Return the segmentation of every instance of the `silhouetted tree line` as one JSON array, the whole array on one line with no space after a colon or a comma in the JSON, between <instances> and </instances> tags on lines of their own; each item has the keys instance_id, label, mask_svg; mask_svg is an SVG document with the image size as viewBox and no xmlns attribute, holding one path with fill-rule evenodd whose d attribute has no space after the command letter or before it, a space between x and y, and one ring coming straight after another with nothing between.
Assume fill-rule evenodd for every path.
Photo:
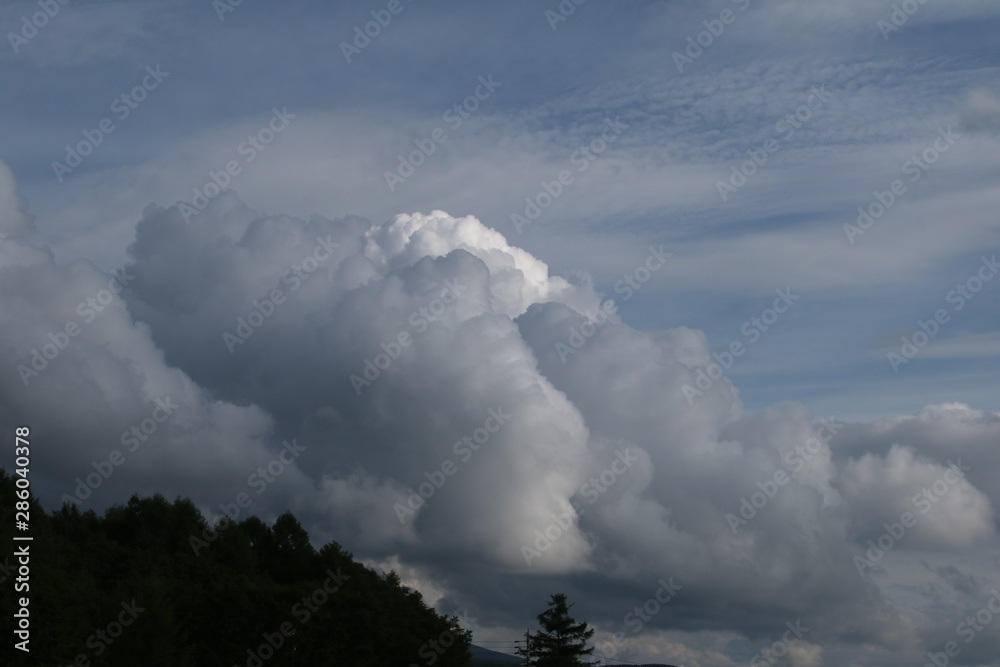
<instances>
[{"instance_id":1,"label":"silhouetted tree line","mask_svg":"<svg viewBox=\"0 0 1000 667\"><path fill-rule=\"evenodd\" d=\"M32 498L30 513L30 591L15 592L18 565L15 556L15 491L14 478L0 467L0 593L5 628L0 654L0 665L32 666L255 667L350 665L354 667L453 667L469 665L471 633L461 628L456 617L440 616L423 602L421 594L402 585L396 573L380 574L361 565L335 541L314 550L305 531L291 513L285 513L270 527L255 516L219 527L217 538L195 552L191 538L201 539L209 525L190 499L141 498L134 495L126 505L114 505L101 516L68 503L50 515ZM12 619L18 597L29 597L31 626L30 653L15 650Z\"/></svg>"}]
</instances>

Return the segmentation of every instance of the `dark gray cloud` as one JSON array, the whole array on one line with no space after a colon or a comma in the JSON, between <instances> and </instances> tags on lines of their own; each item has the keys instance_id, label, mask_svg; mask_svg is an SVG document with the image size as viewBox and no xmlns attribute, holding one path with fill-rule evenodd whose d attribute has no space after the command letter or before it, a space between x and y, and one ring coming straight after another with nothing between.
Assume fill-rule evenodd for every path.
<instances>
[{"instance_id":1,"label":"dark gray cloud","mask_svg":"<svg viewBox=\"0 0 1000 667\"><path fill-rule=\"evenodd\" d=\"M974 596L982 592L984 589L980 582L973 576L967 573L963 573L959 568L952 566L939 566L932 568L949 587L962 594L970 596Z\"/></svg>"}]
</instances>

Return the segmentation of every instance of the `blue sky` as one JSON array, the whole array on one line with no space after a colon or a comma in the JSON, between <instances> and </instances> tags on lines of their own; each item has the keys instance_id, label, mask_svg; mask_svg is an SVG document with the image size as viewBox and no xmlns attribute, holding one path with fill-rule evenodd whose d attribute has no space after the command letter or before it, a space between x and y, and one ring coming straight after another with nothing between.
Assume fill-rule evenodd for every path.
<instances>
[{"instance_id":1,"label":"blue sky","mask_svg":"<svg viewBox=\"0 0 1000 667\"><path fill-rule=\"evenodd\" d=\"M517 567L482 585L461 553L506 559L474 540L441 554L429 546L456 517L431 515L401 533L357 525L323 504L333 498L369 509L398 492L441 454L431 443L435 429L479 422L478 412L429 418L448 392L384 430L369 425L392 412L378 398L355 406L346 385L301 380L327 403L289 388L324 364L298 357L261 335L246 366L215 358L214 342L229 317L294 260L296 250L257 247L267 225L299 229L294 247L306 252L320 228L356 254L326 282L341 302L307 283L314 309L287 316L281 333L303 347L332 340L361 356L336 353L324 362L345 372L366 356L358 341L391 333L396 279L412 297L419 275L489 277L485 308L505 323L426 354L480 352L441 383L467 377L469 397L500 391L478 373L493 365L489 332L531 350L529 365L567 440L587 443L555 467L563 472L604 460L616 438L648 449L653 478L583 533L546 575L609 608L647 592L637 578L665 544L693 564L722 542L681 539L723 495L678 510L692 495L651 494L667 461L643 442L656 428L670 429L669 441L709 442L668 461L698 471L706 451L727 462L734 441L747 451L712 473L712 489L752 489L770 442L794 437L821 416L846 422L815 482L816 516L844 518L842 546L868 540L866 512L907 507L874 490L911 476L929 482L953 452L979 457L961 507L985 523L955 519L957 536L934 524L879 587L902 605L897 622L857 639L848 602L829 614L827 635L795 655L796 667L835 660L884 661L891 650L921 656L920 628L947 626L950 611L927 602L908 577L986 576L995 533L997 380L1000 369L1000 284L994 259L1000 250L1000 5L990 0L756 0L464 3L423 0L353 3L84 2L59 6L30 39L12 38L42 5L16 1L0 7L6 42L0 50L0 157L11 171L2 200L19 253L7 257L19 270L33 262L70 283L130 264L141 277L122 297L122 329L101 333L151 363L143 377L182 376L192 402L258 410L245 423L271 424L268 436L239 430L227 416L212 431L225 435L219 461L274 436L382 442L386 453L411 426L413 457L407 469L383 469L370 451L326 459L294 483L320 491L309 503L290 486L267 511L290 499L372 562L392 564L444 608L473 607L513 580ZM687 575L695 600L660 635L644 634L621 655L706 666L741 664L729 641L760 647L767 635L754 616L781 624L795 605L771 603L750 585L727 610L710 601L727 579L704 585L695 566ZM36 340L66 321L78 299L43 296L57 281L12 279L9 296L36 289L53 308L10 335L4 347L14 369ZM589 317L609 298L619 314L569 365L551 356L561 323ZM139 463L117 493L161 485L212 506L211 490L199 473L141 474ZM594 533L634 546L599 562L620 565L624 594L580 564ZM659 406L655 386L674 399L735 345L742 350L704 397ZM663 517L662 540L621 537L615 522L631 512L642 527ZM527 617L510 604L483 625L499 641ZM46 481L53 503L79 472L56 465ZM789 524L776 519L766 536L722 549L764 551ZM103 367L81 359L78 380L111 389ZM651 368L676 363L686 368L677 381L647 385ZM586 387L592 381L627 403L616 415ZM400 397L449 365L445 362L399 383ZM357 331L341 334L330 312L358 317ZM83 142L98 144L74 167L66 154ZM904 361L904 339L927 337ZM986 640L968 664L988 664ZM95 444L77 456L84 466L103 446ZM189 215L208 186L209 208ZM367 26L373 37L345 50ZM215 197L213 177L233 192ZM54 386L25 403L38 407ZM859 207L874 216L861 229ZM651 262L651 247L670 257ZM397 214L423 214L395 224Z\"/></svg>"},{"instance_id":2,"label":"blue sky","mask_svg":"<svg viewBox=\"0 0 1000 667\"><path fill-rule=\"evenodd\" d=\"M997 295L989 288L942 330L934 345L978 333L983 343L940 362L931 348L894 374L885 354L939 306L949 289L972 274L983 251L995 246L996 139L961 130L974 91L995 92L996 52L990 3L928 4L885 40L876 22L891 16L891 3L754 3L742 12L738 3L585 3L551 29L546 6L410 3L348 64L340 46L381 7L302 5L282 10L248 1L219 16L211 3L80 3L68 5L28 43L4 52L4 154L59 258L81 253L111 267L123 261L131 224L148 199L164 205L191 199L191 190L226 161L212 158L280 106L299 116L295 127L232 186L252 205L298 214L363 215L379 221L397 212L436 209L476 216L548 263L556 273L585 272L606 292L655 243L668 244L676 259L621 310L629 323L647 330L683 324L705 330L714 346L739 338L738 325L763 307L774 288L797 287L804 301L732 369L748 407L759 408L784 397L802 401L819 412L855 417L879 417L954 398L988 409L1000 346L994 314ZM575 148L590 141L605 118L626 118L630 129L530 228L517 235L509 218L568 162ZM950 126L963 137L872 230L849 244L842 228L896 178L907 158L931 145L939 128ZM485 74L502 83L411 179L389 193L382 173L397 166L396 156L443 123L442 113L467 98ZM50 165L107 116L117 125L90 157L59 184ZM780 150L725 203L715 187L754 149L773 137ZM731 25L680 73L672 57L724 10L734 11ZM140 82L150 64L170 74L122 121L110 104ZM776 124L807 101L813 87L823 87L829 98L791 135ZM27 13L30 4L14 3L3 8L8 25ZM130 185L109 202L101 190Z\"/></svg>"}]
</instances>

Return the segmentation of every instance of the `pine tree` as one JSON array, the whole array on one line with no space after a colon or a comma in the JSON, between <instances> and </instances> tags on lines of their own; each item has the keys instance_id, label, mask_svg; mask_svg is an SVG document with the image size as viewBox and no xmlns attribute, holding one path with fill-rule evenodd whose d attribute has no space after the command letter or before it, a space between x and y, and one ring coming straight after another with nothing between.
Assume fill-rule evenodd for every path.
<instances>
[{"instance_id":1,"label":"pine tree","mask_svg":"<svg viewBox=\"0 0 1000 667\"><path fill-rule=\"evenodd\" d=\"M584 659L593 653L594 647L587 647L588 640L592 637L595 631L584 622L578 623L569 615L569 606L565 594L553 594L549 602L547 610L537 616L542 629L533 634L529 632L526 638L526 645L516 652L526 658L527 664L533 667L575 667L596 664Z\"/></svg>"}]
</instances>

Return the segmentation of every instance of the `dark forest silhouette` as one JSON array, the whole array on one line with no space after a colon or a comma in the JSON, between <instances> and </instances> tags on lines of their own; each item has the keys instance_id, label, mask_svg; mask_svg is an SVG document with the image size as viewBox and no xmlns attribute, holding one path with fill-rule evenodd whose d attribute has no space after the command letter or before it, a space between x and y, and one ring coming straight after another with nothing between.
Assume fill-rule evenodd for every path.
<instances>
[{"instance_id":1,"label":"dark forest silhouette","mask_svg":"<svg viewBox=\"0 0 1000 667\"><path fill-rule=\"evenodd\" d=\"M15 593L16 560L10 547L0 557L0 595L5 619L12 619L17 597L30 597L31 632L30 653L15 650L10 633L0 649L0 664L34 666L200 667L318 665L453 667L469 665L471 634L459 626L457 618L441 616L424 603L420 593L403 586L395 572L378 573L360 564L335 541L314 550L304 529L291 513L283 514L271 527L255 517L211 528L190 499L167 500L160 495L110 507L102 516L69 504L48 514L35 499L31 500L31 564L29 592ZM11 546L15 529L15 479L0 468L0 541Z\"/></svg>"}]
</instances>

